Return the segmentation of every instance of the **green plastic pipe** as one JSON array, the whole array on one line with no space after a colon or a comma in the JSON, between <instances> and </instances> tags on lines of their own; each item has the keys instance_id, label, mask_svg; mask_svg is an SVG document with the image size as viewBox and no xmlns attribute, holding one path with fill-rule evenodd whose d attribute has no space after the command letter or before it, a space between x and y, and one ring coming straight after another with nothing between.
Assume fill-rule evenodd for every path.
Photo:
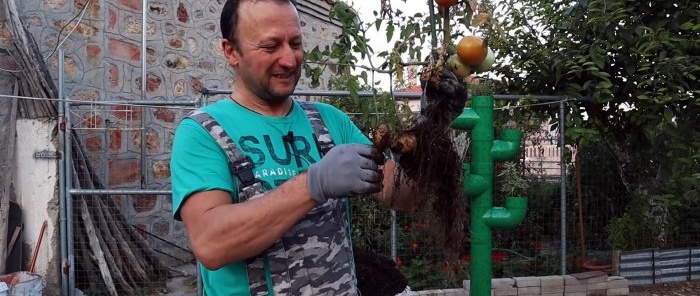
<instances>
[{"instance_id":1,"label":"green plastic pipe","mask_svg":"<svg viewBox=\"0 0 700 296\"><path fill-rule=\"evenodd\" d=\"M472 98L472 108L465 108L462 114L452 122L451 126L456 129L465 130L471 130L472 163L463 164L464 176L464 192L466 196L473 199L471 205L471 234L470 295L477 296L491 296L492 260L492 228L510 228L520 224L526 215L527 202L525 198L519 197L510 197L505 200L505 207L493 207L494 161L501 161L513 158L517 155L520 145L522 133L516 130L504 130L501 134L501 140L494 140L493 121L493 96L478 96Z\"/></svg>"}]
</instances>

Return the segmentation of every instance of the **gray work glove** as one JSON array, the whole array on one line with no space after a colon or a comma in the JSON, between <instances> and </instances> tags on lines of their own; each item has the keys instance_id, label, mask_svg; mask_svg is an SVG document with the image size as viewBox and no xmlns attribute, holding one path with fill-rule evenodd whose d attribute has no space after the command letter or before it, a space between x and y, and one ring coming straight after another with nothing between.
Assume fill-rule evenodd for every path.
<instances>
[{"instance_id":1,"label":"gray work glove","mask_svg":"<svg viewBox=\"0 0 700 296\"><path fill-rule=\"evenodd\" d=\"M375 149L368 145L356 144L346 144L333 147L319 162L310 165L308 171L307 185L313 199L319 204L325 203L328 198L337 198L350 197L355 195L375 193L381 191L382 175L378 163L382 163L383 156Z\"/></svg>"}]
</instances>

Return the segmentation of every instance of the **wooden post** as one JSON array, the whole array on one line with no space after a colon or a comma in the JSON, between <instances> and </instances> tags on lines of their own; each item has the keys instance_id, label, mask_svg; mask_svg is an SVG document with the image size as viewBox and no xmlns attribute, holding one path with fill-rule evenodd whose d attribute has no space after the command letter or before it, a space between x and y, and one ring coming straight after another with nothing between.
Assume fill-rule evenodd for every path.
<instances>
[{"instance_id":1,"label":"wooden post","mask_svg":"<svg viewBox=\"0 0 700 296\"><path fill-rule=\"evenodd\" d=\"M16 128L17 106L17 98L9 100L0 100L0 168L3 172L0 178L0 259L0 275L5 273L7 248L8 243L7 239L10 199L12 194L15 165L14 161ZM16 94L17 88L15 83L15 92Z\"/></svg>"}]
</instances>

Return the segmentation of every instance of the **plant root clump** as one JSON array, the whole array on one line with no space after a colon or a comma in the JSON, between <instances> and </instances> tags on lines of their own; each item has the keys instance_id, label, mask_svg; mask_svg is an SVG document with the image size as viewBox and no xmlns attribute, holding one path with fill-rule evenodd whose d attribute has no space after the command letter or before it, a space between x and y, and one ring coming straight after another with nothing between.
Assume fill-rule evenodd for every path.
<instances>
[{"instance_id":1,"label":"plant root clump","mask_svg":"<svg viewBox=\"0 0 700 296\"><path fill-rule=\"evenodd\" d=\"M428 215L423 215L424 223L433 229L437 240L443 246L446 257L454 259L457 255L464 235L463 220L466 211L461 184L462 177L461 160L452 141L452 132L448 125L463 111L467 98L467 92L464 86L456 76L445 67L426 67L421 76L421 83L424 90L425 102L420 114L408 128L393 134L384 126L377 127L373 135L375 146L379 149L388 148L398 156L397 160L404 175L417 185L418 192L413 202L415 210L419 209Z\"/></svg>"}]
</instances>

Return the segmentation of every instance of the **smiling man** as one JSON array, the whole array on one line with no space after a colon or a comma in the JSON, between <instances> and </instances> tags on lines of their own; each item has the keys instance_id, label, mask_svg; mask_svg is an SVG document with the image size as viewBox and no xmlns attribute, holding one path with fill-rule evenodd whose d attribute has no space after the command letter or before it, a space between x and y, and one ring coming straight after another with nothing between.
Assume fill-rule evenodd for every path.
<instances>
[{"instance_id":1,"label":"smiling man","mask_svg":"<svg viewBox=\"0 0 700 296\"><path fill-rule=\"evenodd\" d=\"M192 249L199 263L205 291L208 296L229 295L358 295L353 257L349 234L348 199L360 195L371 195L384 204L405 205L414 191L410 185L394 186L395 164L391 161L384 162L382 154L370 146L370 142L345 114L327 104L295 101L291 96L301 75L303 52L300 24L294 0L227 0L221 14L222 48L226 59L235 72L235 84L231 97L195 111L182 121L176 132L171 161L174 218L184 222Z\"/></svg>"}]
</instances>

